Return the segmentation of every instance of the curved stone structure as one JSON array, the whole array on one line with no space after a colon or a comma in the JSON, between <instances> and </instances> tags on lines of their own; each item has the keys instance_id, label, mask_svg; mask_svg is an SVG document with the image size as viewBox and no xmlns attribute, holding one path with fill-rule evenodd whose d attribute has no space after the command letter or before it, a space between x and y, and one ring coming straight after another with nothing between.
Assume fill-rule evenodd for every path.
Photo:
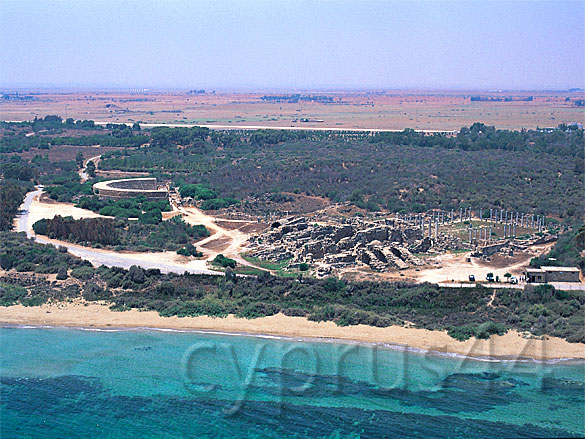
<instances>
[{"instance_id":1,"label":"curved stone structure","mask_svg":"<svg viewBox=\"0 0 585 439\"><path fill-rule=\"evenodd\" d=\"M157 200L168 199L168 193L167 189L158 189L156 178L136 178L132 179L125 179L104 181L93 184L93 191L101 198L117 199L134 198L143 195L150 200Z\"/></svg>"}]
</instances>

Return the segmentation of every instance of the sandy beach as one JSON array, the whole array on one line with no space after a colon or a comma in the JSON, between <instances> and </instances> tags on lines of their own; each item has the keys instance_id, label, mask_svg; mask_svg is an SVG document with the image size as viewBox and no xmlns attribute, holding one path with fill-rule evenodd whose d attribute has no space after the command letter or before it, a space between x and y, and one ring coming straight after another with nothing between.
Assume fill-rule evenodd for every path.
<instances>
[{"instance_id":1,"label":"sandy beach","mask_svg":"<svg viewBox=\"0 0 585 439\"><path fill-rule=\"evenodd\" d=\"M140 327L218 331L230 333L241 333L275 335L289 337L348 340L367 343L402 345L429 351L446 352L477 357L551 359L574 358L585 359L585 343L569 343L562 339L553 337L546 337L542 339L527 339L515 331L509 331L505 336L493 336L488 340L479 340L471 339L464 342L460 342L449 337L446 332L395 326L379 328L362 325L347 327L340 327L331 322L313 322L301 317L289 317L282 314L255 319L245 319L229 316L225 318L197 317L160 317L157 312L132 310L121 312L111 311L108 306L99 304L69 303L47 304L38 307L27 307L20 305L0 308L0 323L39 325L108 328L125 328Z\"/></svg>"}]
</instances>

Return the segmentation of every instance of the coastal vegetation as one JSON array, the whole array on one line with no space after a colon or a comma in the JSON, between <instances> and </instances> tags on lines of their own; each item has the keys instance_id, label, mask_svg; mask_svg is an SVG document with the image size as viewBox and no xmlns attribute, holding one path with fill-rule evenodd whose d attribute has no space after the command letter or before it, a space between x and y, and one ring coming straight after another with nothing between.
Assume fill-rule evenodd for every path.
<instances>
[{"instance_id":1,"label":"coastal vegetation","mask_svg":"<svg viewBox=\"0 0 585 439\"><path fill-rule=\"evenodd\" d=\"M0 204L2 207L0 210L0 231L7 231L12 229L14 217L15 217L27 191L26 188L21 185L12 182L2 181L0 184Z\"/></svg>"},{"instance_id":2,"label":"coastal vegetation","mask_svg":"<svg viewBox=\"0 0 585 439\"><path fill-rule=\"evenodd\" d=\"M138 147L147 142L149 137L141 133L140 126L136 124L131 127L124 124L108 124L104 126L97 125L91 120L75 120L71 118L64 120L58 115L48 115L43 118L36 118L28 122L0 122L2 133L0 137L0 153L10 153L27 151L33 148L48 150L53 146L62 145L90 146L97 145L115 147ZM36 135L27 135L29 128Z\"/></svg>"},{"instance_id":3,"label":"coastal vegetation","mask_svg":"<svg viewBox=\"0 0 585 439\"><path fill-rule=\"evenodd\" d=\"M583 130L557 130L552 132L526 131L519 132L500 130L480 124L474 124L456 136L428 135L409 130L398 133L380 133L372 136L352 133L333 133L262 131L251 134L214 132L205 137L198 128L190 138L175 140L169 137L172 129L167 128L148 148L120 150L105 154L100 163L100 169L149 172L153 175L170 177L180 187L195 184L203 185L223 197L241 200L279 193L293 193L325 197L332 201L349 201L367 210L387 209L392 212L421 212L432 208L451 209L464 205L477 209L490 206L535 213L556 215L562 218L581 218L584 214L580 188L584 185L583 153Z\"/></svg>"},{"instance_id":4,"label":"coastal vegetation","mask_svg":"<svg viewBox=\"0 0 585 439\"><path fill-rule=\"evenodd\" d=\"M485 338L492 334L501 334L510 329L529 332L537 336L548 334L564 338L571 342L585 342L585 334L582 323L585 318L585 291L557 291L550 285L528 286L524 290L498 289L494 290L482 287L468 288L451 288L434 285L387 282L347 282L331 277L326 279L280 278L265 272L253 277L163 274L157 269L147 270L134 266L128 270L116 267L92 267L86 262L50 245L37 244L18 233L2 232L0 236L2 244L1 265L6 272L0 279L0 303L6 305L17 303L41 303L79 298L89 301L105 300L116 310L136 309L157 311L163 316L190 316L205 315L221 317L231 314L244 318L254 318L281 313L291 316L303 316L315 321L332 321L341 326L363 324L382 327L409 323L417 327L435 330L446 330L452 337L462 340L471 337ZM47 280L44 273L59 273L67 279L60 283Z\"/></svg>"},{"instance_id":5,"label":"coastal vegetation","mask_svg":"<svg viewBox=\"0 0 585 439\"><path fill-rule=\"evenodd\" d=\"M194 240L209 236L210 233L204 225L198 225L192 226L184 222L180 216L176 216L166 221L150 222L144 213L137 221L129 221L125 219L101 218L94 218L74 219L70 217L62 217L58 215L51 219L42 219L36 222L33 226L35 233L53 238L96 247L105 247L112 248L117 251L127 250L132 251L162 251L166 250L186 252L191 256L200 255L197 251L192 249Z\"/></svg>"},{"instance_id":6,"label":"coastal vegetation","mask_svg":"<svg viewBox=\"0 0 585 439\"><path fill-rule=\"evenodd\" d=\"M561 235L550 252L534 258L529 262L532 267L539 268L544 265L549 266L575 266L580 268L582 274L585 275L585 224L581 223L571 231Z\"/></svg>"},{"instance_id":7,"label":"coastal vegetation","mask_svg":"<svg viewBox=\"0 0 585 439\"><path fill-rule=\"evenodd\" d=\"M457 135L435 134L429 135L408 129L401 132L371 133L262 130L252 131L212 131L203 127L184 128L158 127L146 130L121 124L96 125L91 121L63 121L59 116L49 116L29 123L3 124L0 147L9 154L2 158L3 174L42 183L52 198L61 201L76 201L80 196L91 195L91 183L81 184L77 175L79 164L75 160L49 161L40 148L51 148L61 144L115 146L121 149L102 153L99 170L134 171L144 172L161 179L171 180L184 196L199 200L203 209L215 210L237 205L248 206L247 201L268 196L271 203L286 203L292 193L320 197L335 202L348 201L363 209L407 213L439 208L445 210L466 206L475 209L493 207L555 216L568 221L581 220L584 216L581 189L585 183L583 130L572 125L553 130L500 130L478 123L462 128ZM34 158L24 159L17 154L18 148L37 148L38 153ZM23 130L35 129L35 135L27 137ZM18 166L4 167L6 161Z\"/></svg>"},{"instance_id":8,"label":"coastal vegetation","mask_svg":"<svg viewBox=\"0 0 585 439\"><path fill-rule=\"evenodd\" d=\"M105 216L110 216L120 218L138 218L140 222L147 223L156 224L162 221L162 212L166 212L171 211L170 203L166 200L150 201L143 195L137 197L118 200L102 199L94 195L81 197L75 206L90 210Z\"/></svg>"},{"instance_id":9,"label":"coastal vegetation","mask_svg":"<svg viewBox=\"0 0 585 439\"><path fill-rule=\"evenodd\" d=\"M529 286L522 290L494 290L480 287L460 289L427 284L380 282L346 282L332 277L321 280L301 277L306 265L287 279L256 269L248 273L256 277L237 277L248 268L237 266L235 260L220 255L212 262L226 271L226 276L163 274L156 270L92 267L88 262L72 257L66 249L33 243L22 234L8 232L25 194L40 182L51 199L66 201L109 217L76 220L58 216L34 224L37 233L86 245L136 251L174 251L183 256L201 256L194 243L210 233L204 226L190 226L177 217L163 222L162 213L171 209L167 201L149 201L142 197L124 200L100 200L90 189L96 178L80 184L78 171L83 162L83 153L68 160L51 160L40 152L27 159L19 153L36 147L37 152L60 145L102 144L125 147L102 154L99 170L139 171L172 181L182 196L196 200L202 209L220 209L236 205L246 206L249 199L264 197L274 204L290 203L298 193L351 203L363 209L421 213L430 208L453 209L463 204L474 208L493 206L555 216L573 225L572 233L563 236L548 255L532 260L532 265L579 265L583 271L585 242L581 188L584 183L583 130L566 127L551 132L531 131L511 132L475 123L455 136L427 135L408 130L398 133L363 134L298 131L213 132L205 128L157 128L148 130L120 125L98 127L90 121L74 122L50 116L26 124L3 124L2 151L7 153L0 158L1 238L0 264L3 270L0 303L33 305L82 297L86 301L106 300L115 310L134 309L154 310L164 316L225 315L253 318L280 313L344 325L364 324L374 326L411 324L421 328L445 330L455 339L484 338L513 329L562 337L573 342L584 342L585 293L578 291L558 291L548 286ZM59 282L50 282L45 275L55 274ZM36 135L27 136L22 129L32 129Z\"/></svg>"}]
</instances>

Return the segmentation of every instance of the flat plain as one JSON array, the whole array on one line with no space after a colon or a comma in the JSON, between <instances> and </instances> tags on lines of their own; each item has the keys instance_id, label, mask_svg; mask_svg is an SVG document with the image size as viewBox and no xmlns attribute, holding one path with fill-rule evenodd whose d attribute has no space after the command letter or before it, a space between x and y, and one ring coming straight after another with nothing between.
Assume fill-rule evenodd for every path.
<instances>
[{"instance_id":1,"label":"flat plain","mask_svg":"<svg viewBox=\"0 0 585 439\"><path fill-rule=\"evenodd\" d=\"M585 96L584 91L521 91L515 92L437 91L409 91L279 92L272 91L249 93L213 92L198 93L174 91L146 91L130 92L122 91L68 92L4 92L0 101L2 119L14 121L29 120L49 114L113 123L193 124L220 127L261 127L307 129L330 128L334 129L391 130L411 129L434 131L453 131L478 121L504 129L533 129L539 127L555 127L562 123L583 123L585 118L582 103Z\"/></svg>"}]
</instances>

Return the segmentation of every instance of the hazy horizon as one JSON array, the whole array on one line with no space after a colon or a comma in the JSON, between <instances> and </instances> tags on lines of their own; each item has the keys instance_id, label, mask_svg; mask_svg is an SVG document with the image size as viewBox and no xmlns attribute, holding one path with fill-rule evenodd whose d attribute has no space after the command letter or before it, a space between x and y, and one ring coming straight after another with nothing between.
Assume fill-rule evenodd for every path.
<instances>
[{"instance_id":1,"label":"hazy horizon","mask_svg":"<svg viewBox=\"0 0 585 439\"><path fill-rule=\"evenodd\" d=\"M199 89L226 91L278 90L282 91L467 90L546 91L585 88L585 4L576 0L542 1L310 1L252 2L221 0L213 2L163 1L128 2L92 1L77 3L66 1L5 0L0 5L0 89L148 89L152 91Z\"/></svg>"}]
</instances>

